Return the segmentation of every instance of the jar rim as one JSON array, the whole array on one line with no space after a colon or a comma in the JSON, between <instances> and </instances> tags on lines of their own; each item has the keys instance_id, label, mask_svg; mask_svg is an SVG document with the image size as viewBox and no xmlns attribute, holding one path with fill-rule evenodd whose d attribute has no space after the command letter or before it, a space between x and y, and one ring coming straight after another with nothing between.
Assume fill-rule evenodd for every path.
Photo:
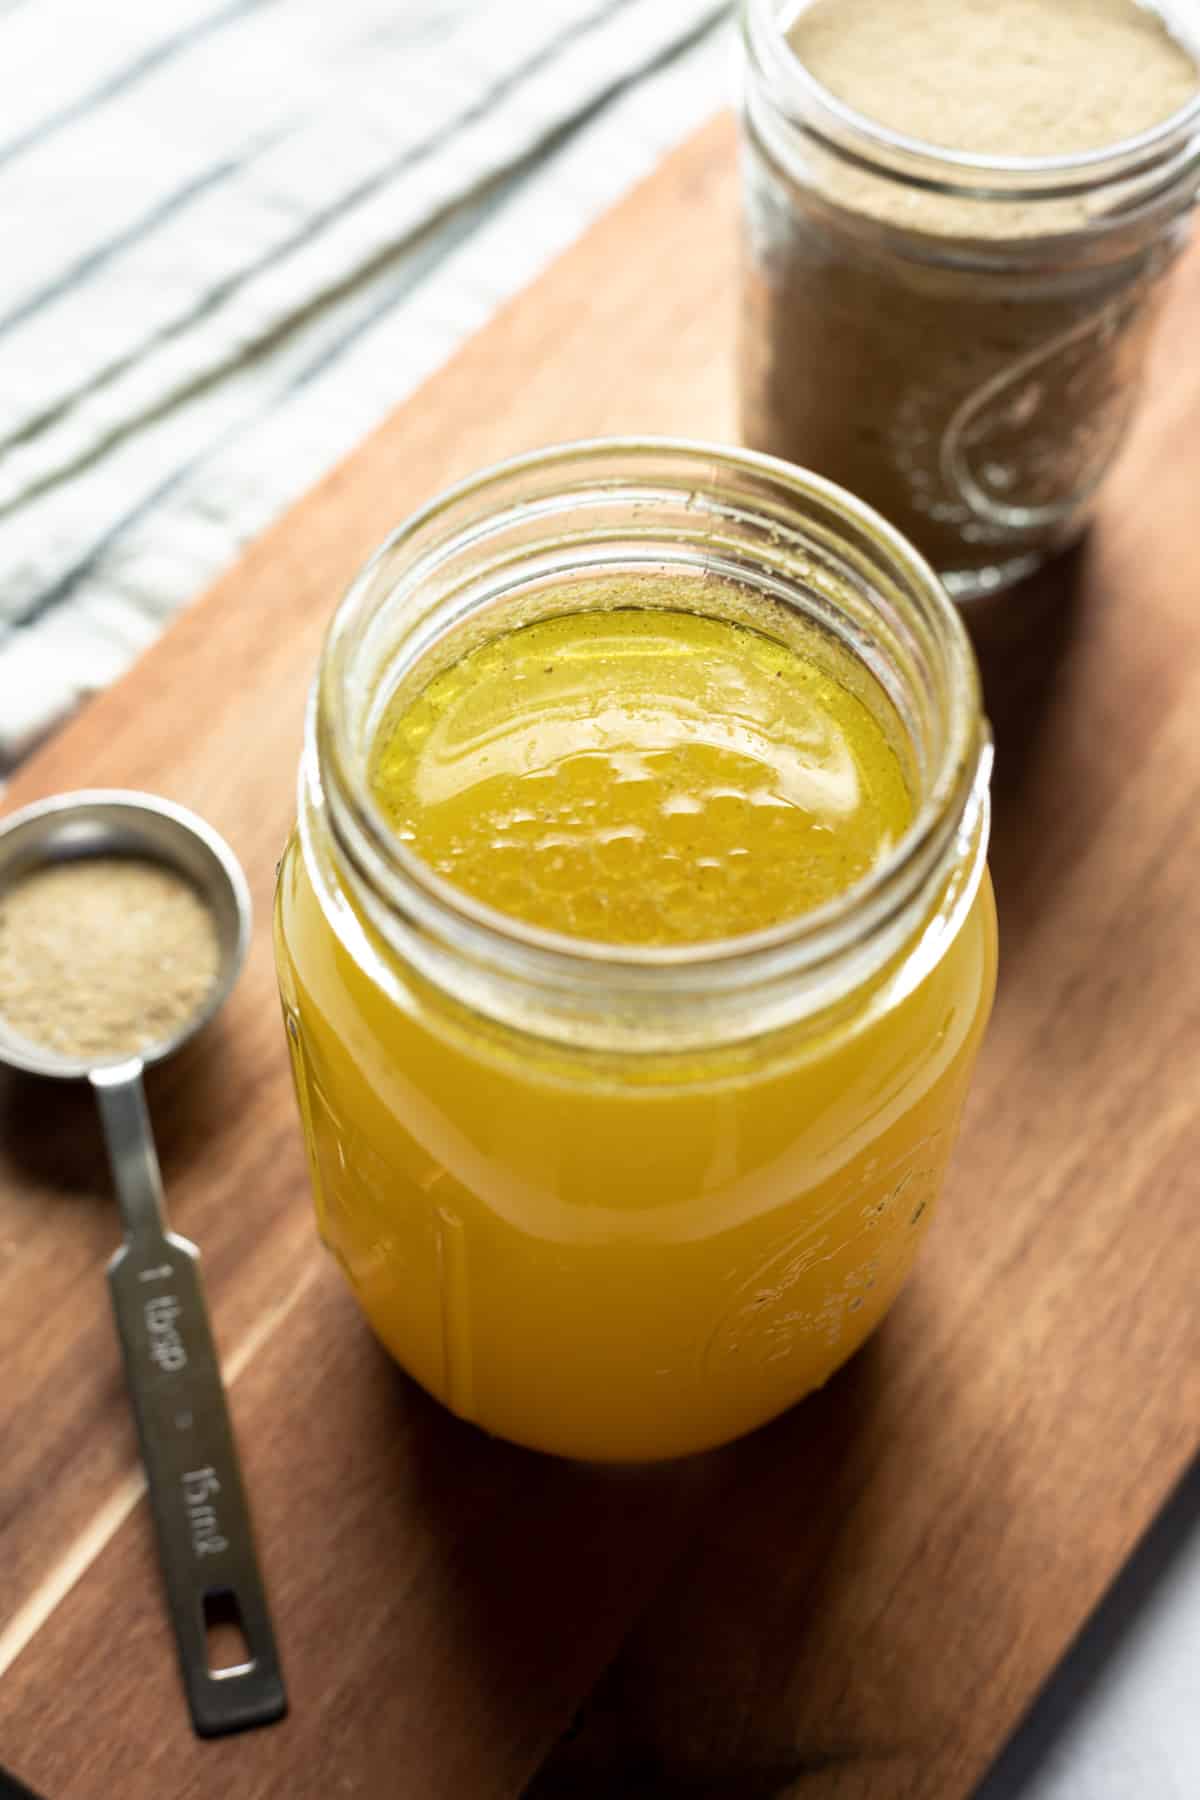
<instances>
[{"instance_id":1,"label":"jar rim","mask_svg":"<svg viewBox=\"0 0 1200 1800\"><path fill-rule=\"evenodd\" d=\"M824 478L769 456L741 448L668 437L615 437L561 444L504 460L460 481L412 514L391 533L350 586L331 622L310 704L308 738L301 787L320 796L340 849L386 908L400 909L422 934L431 934L478 963L501 964L513 978L646 993L668 978L679 997L717 992L827 963L851 948L873 926L888 925L946 866L947 856L985 831L991 751L974 654L962 619L929 565L898 531L863 501ZM868 874L825 905L756 932L668 947L626 946L545 930L490 907L441 878L393 835L357 767L347 700L347 655L378 600L378 584L390 563L456 517L460 529L443 542L462 544L481 523L480 503L522 487L529 495L625 492L669 465L684 492L714 490L722 472L763 481L796 505L797 526L821 513L865 534L880 558L904 583L936 634L945 664L948 717L942 756L909 827L893 848Z\"/></svg>"},{"instance_id":2,"label":"jar rim","mask_svg":"<svg viewBox=\"0 0 1200 1800\"><path fill-rule=\"evenodd\" d=\"M1200 62L1196 91L1182 107L1140 133L1087 150L1043 156L1008 156L952 149L897 130L853 108L820 82L789 44L781 23L781 0L742 0L742 38L749 63L770 83L773 97L792 125L810 131L839 154L916 186L960 197L1003 202L1034 198L1058 200L1093 192L1110 184L1167 171L1174 178L1200 162Z\"/></svg>"}]
</instances>

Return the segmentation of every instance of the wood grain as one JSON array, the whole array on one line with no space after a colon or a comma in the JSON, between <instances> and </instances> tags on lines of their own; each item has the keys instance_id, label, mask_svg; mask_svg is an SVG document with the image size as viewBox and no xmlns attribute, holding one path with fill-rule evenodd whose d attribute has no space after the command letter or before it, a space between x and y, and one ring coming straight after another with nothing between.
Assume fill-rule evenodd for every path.
<instances>
[{"instance_id":1,"label":"wood grain","mask_svg":"<svg viewBox=\"0 0 1200 1800\"><path fill-rule=\"evenodd\" d=\"M995 855L1004 951L1001 991L945 1213L911 1288L876 1341L822 1396L733 1451L658 1473L602 1476L498 1446L447 1417L385 1363L316 1247L273 990L267 922L273 868L290 822L303 697L332 604L359 561L401 515L453 478L503 453L571 436L628 429L728 436L735 238L732 130L721 120L669 162L261 542L137 667L22 771L7 805L84 783L146 786L200 808L245 859L260 917L248 970L221 1026L152 1086L175 1222L201 1242L294 1705L285 1725L217 1745L192 1740L176 1683L101 1272L117 1231L87 1098L12 1080L0 1089L0 1347L7 1376L0 1442L0 1549L7 1578L0 1632L0 1757L56 1800L161 1795L511 1797L801 1794L840 1800L954 1800L968 1792L1195 1451L1200 1434L1200 1251L1193 1198L1200 994L1190 964L1200 837L1200 634L1189 545L1200 478L1200 364L1189 349L1200 299L1200 260L1183 269L1141 423L1085 551L1004 607L976 617L1001 751Z\"/></svg>"}]
</instances>

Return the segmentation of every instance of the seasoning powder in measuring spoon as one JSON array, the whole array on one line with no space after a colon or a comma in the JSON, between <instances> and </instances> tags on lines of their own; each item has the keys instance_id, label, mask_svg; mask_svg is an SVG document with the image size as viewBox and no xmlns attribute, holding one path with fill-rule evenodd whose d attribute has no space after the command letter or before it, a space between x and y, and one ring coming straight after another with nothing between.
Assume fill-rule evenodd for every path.
<instances>
[{"instance_id":1,"label":"seasoning powder in measuring spoon","mask_svg":"<svg viewBox=\"0 0 1200 1800\"><path fill-rule=\"evenodd\" d=\"M200 820L151 796L105 791L57 798L0 823L0 866L17 872L0 890L0 1062L54 1079L88 1079L96 1097L125 1233L106 1273L148 1484L168 1607L194 1730L205 1738L269 1723L286 1712L286 1697L195 1246L170 1228L142 1078L144 1063L171 1053L205 1023L237 977L249 929L251 900L232 852ZM32 868L18 859L33 846L50 855L70 837L95 840L97 832L117 835L107 854L77 852ZM221 1618L237 1619L245 1656L232 1665L219 1656L210 1631ZM183 868L160 861L153 847L125 850L127 838L163 843Z\"/></svg>"},{"instance_id":2,"label":"seasoning powder in measuring spoon","mask_svg":"<svg viewBox=\"0 0 1200 1800\"><path fill-rule=\"evenodd\" d=\"M94 1064L134 1056L172 1037L195 1016L217 982L221 960L217 929L209 908L184 876L147 858L99 856L57 863L32 871L0 895L0 1015L9 1028L39 1047Z\"/></svg>"}]
</instances>

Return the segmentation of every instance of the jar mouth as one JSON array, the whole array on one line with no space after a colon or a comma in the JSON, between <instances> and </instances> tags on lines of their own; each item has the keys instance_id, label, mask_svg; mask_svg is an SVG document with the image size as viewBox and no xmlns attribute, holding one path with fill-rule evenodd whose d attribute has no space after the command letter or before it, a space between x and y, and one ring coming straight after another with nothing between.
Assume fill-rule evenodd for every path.
<instances>
[{"instance_id":1,"label":"jar mouth","mask_svg":"<svg viewBox=\"0 0 1200 1800\"><path fill-rule=\"evenodd\" d=\"M978 837L985 816L990 746L974 657L962 620L931 569L902 536L872 509L826 479L757 452L670 438L590 440L519 456L463 481L414 514L391 535L352 585L332 621L312 699L302 788L326 808L335 840L369 896L371 917L381 927L400 918L408 931L452 945L457 954L526 982L589 984L610 1000L669 981L677 993L708 994L824 964L897 921L918 895L946 877L947 859ZM488 568L526 566L551 553L588 572L622 549L640 519L656 543L696 556L692 566L711 573L746 572L748 556L764 582L790 583L807 594L814 617L829 623L840 606L841 629L854 654L904 658L928 741L915 817L898 843L866 876L825 905L753 933L666 947L627 946L548 931L487 906L437 875L395 836L370 792L370 718L379 719L380 674L399 626L409 669L419 669L433 644L452 642L466 620L478 614L484 589L455 587L446 573L466 556ZM845 591L833 596L835 562L845 578Z\"/></svg>"},{"instance_id":2,"label":"jar mouth","mask_svg":"<svg viewBox=\"0 0 1200 1800\"><path fill-rule=\"evenodd\" d=\"M1194 96L1169 116L1138 134L1087 150L1048 156L1006 156L952 149L896 130L846 104L814 76L788 42L784 26L787 10L776 0L743 0L742 27L744 46L752 67L769 83L775 104L795 128L813 134L828 150L867 169L937 193L992 202L1018 202L1040 197L1049 201L1076 198L1109 185L1151 179L1158 183L1174 181L1200 161L1200 74Z\"/></svg>"}]
</instances>

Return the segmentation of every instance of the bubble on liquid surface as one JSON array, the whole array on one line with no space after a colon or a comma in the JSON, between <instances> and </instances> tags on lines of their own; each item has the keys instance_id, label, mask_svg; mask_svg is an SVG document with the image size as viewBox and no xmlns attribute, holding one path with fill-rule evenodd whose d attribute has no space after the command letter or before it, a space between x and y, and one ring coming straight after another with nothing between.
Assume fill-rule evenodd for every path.
<instances>
[{"instance_id":1,"label":"bubble on liquid surface","mask_svg":"<svg viewBox=\"0 0 1200 1800\"><path fill-rule=\"evenodd\" d=\"M872 710L809 657L748 629L691 613L625 610L554 617L489 643L437 678L395 718L388 714L374 750L373 791L398 835L434 869L488 904L541 927L616 943L681 944L757 930L820 905L869 872L911 821L911 800L892 744Z\"/></svg>"}]
</instances>

